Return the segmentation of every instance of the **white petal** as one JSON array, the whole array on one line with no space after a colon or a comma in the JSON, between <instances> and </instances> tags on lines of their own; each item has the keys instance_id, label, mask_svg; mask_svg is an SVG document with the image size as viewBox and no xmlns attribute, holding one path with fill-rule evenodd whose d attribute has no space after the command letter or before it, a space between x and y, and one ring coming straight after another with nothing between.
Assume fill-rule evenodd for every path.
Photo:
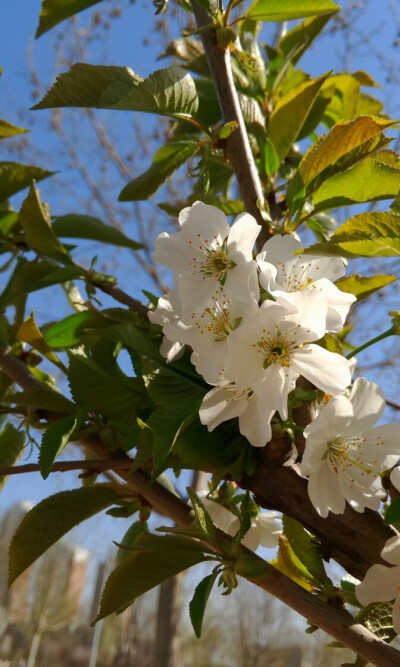
<instances>
[{"instance_id":1,"label":"white petal","mask_svg":"<svg viewBox=\"0 0 400 667\"><path fill-rule=\"evenodd\" d=\"M336 514L344 513L345 508L345 499L341 493L338 477L334 471L330 470L328 466L325 462L321 462L319 466L315 466L309 479L308 486L308 493L311 501L319 515L325 518L328 516L329 510Z\"/></svg>"},{"instance_id":2,"label":"white petal","mask_svg":"<svg viewBox=\"0 0 400 667\"><path fill-rule=\"evenodd\" d=\"M327 302L326 298L319 292L310 290L302 292L293 292L286 294L281 294L277 299L278 304L283 305L287 302L296 308L298 312L286 316L286 319L296 325L300 325L303 330L308 330L306 340L316 340L320 338L324 335L326 330Z\"/></svg>"},{"instance_id":3,"label":"white petal","mask_svg":"<svg viewBox=\"0 0 400 667\"><path fill-rule=\"evenodd\" d=\"M376 422L382 415L384 411L386 403L382 390L376 383L368 381L365 377L360 377L355 380L349 399L353 406L355 416L348 433L349 436L357 435L373 427Z\"/></svg>"},{"instance_id":4,"label":"white petal","mask_svg":"<svg viewBox=\"0 0 400 667\"><path fill-rule=\"evenodd\" d=\"M303 376L323 391L333 395L343 393L349 384L351 379L349 365L348 361L342 356L338 354L330 352L317 345L310 344L305 351L298 350L292 357L293 367L299 374Z\"/></svg>"},{"instance_id":5,"label":"white petal","mask_svg":"<svg viewBox=\"0 0 400 667\"><path fill-rule=\"evenodd\" d=\"M185 345L177 342L173 342L169 340L164 336L162 343L160 347L160 352L166 359L168 363L178 359L184 354Z\"/></svg>"},{"instance_id":6,"label":"white petal","mask_svg":"<svg viewBox=\"0 0 400 667\"><path fill-rule=\"evenodd\" d=\"M204 204L203 202L197 201L190 207L184 208L180 213L179 220L184 236L187 240L194 240L199 233L203 240L211 240L216 236L224 239L228 236L230 228L225 216L221 210L211 205Z\"/></svg>"},{"instance_id":7,"label":"white petal","mask_svg":"<svg viewBox=\"0 0 400 667\"><path fill-rule=\"evenodd\" d=\"M277 266L279 262L285 263L289 261L297 261L298 257L293 255L294 252L302 249L302 244L289 234L281 235L278 234L273 236L265 243L259 256L262 261L269 262Z\"/></svg>"},{"instance_id":8,"label":"white petal","mask_svg":"<svg viewBox=\"0 0 400 667\"><path fill-rule=\"evenodd\" d=\"M272 436L270 422L275 411L267 408L255 393L247 402L247 409L239 416L239 430L248 440L250 444L256 447L263 447L269 442Z\"/></svg>"},{"instance_id":9,"label":"white petal","mask_svg":"<svg viewBox=\"0 0 400 667\"><path fill-rule=\"evenodd\" d=\"M356 597L361 604L365 606L373 602L387 602L393 600L397 595L400 582L400 566L394 567L389 567L379 564L374 564L367 572L363 581L355 589L355 593Z\"/></svg>"},{"instance_id":10,"label":"white petal","mask_svg":"<svg viewBox=\"0 0 400 667\"><path fill-rule=\"evenodd\" d=\"M207 425L209 431L213 430L224 421L237 417L247 408L247 403L245 399L231 400L236 394L233 393L236 389L229 387L216 387L206 394L201 405L199 412L199 417L202 424Z\"/></svg>"},{"instance_id":11,"label":"white petal","mask_svg":"<svg viewBox=\"0 0 400 667\"><path fill-rule=\"evenodd\" d=\"M400 459L400 425L396 424L387 424L370 429L363 434L362 439L363 440L362 453L376 459L377 465L379 471L387 470L398 464Z\"/></svg>"},{"instance_id":12,"label":"white petal","mask_svg":"<svg viewBox=\"0 0 400 667\"><path fill-rule=\"evenodd\" d=\"M224 288L230 293L234 294L236 299L245 302L251 302L254 298L258 299L259 295L258 287L258 283L253 280L257 277L257 265L255 261L251 260L251 261L237 265L228 271Z\"/></svg>"},{"instance_id":13,"label":"white petal","mask_svg":"<svg viewBox=\"0 0 400 667\"><path fill-rule=\"evenodd\" d=\"M189 251L190 253L190 247L185 240L181 232L178 232L171 235L163 231L155 240L155 249L152 255L152 258L155 263L159 263L179 273L190 270L189 262L190 260Z\"/></svg>"},{"instance_id":14,"label":"white petal","mask_svg":"<svg viewBox=\"0 0 400 667\"><path fill-rule=\"evenodd\" d=\"M279 521L281 517L277 512L264 512L259 514L256 518L261 530L260 541L260 545L266 548L273 548L278 545L279 536L282 532L282 528Z\"/></svg>"},{"instance_id":15,"label":"white petal","mask_svg":"<svg viewBox=\"0 0 400 667\"><path fill-rule=\"evenodd\" d=\"M344 323L348 314L350 306L356 301L356 297L353 295L342 291L335 286L331 281L326 278L323 278L316 281L313 285L317 291L319 289L327 300L328 307L327 328L328 331L339 332L343 329Z\"/></svg>"},{"instance_id":16,"label":"white petal","mask_svg":"<svg viewBox=\"0 0 400 667\"><path fill-rule=\"evenodd\" d=\"M393 565L400 565L400 536L397 535L392 537L387 540L384 547L381 552L381 556L389 563Z\"/></svg>"},{"instance_id":17,"label":"white petal","mask_svg":"<svg viewBox=\"0 0 400 667\"><path fill-rule=\"evenodd\" d=\"M255 241L259 234L261 227L251 215L247 213L243 213L236 218L230 230L227 243L229 257L237 264L245 262L252 261L252 253Z\"/></svg>"}]
</instances>

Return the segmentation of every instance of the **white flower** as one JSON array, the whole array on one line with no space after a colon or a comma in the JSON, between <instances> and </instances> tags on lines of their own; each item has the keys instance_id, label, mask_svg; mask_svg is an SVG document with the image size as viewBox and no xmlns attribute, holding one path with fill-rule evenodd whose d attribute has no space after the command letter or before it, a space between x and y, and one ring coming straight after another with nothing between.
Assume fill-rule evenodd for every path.
<instances>
[{"instance_id":1,"label":"white flower","mask_svg":"<svg viewBox=\"0 0 400 667\"><path fill-rule=\"evenodd\" d=\"M279 521L281 516L277 513L272 511L260 513L251 519L251 526L243 538L241 543L254 552L260 546L268 548L275 548L278 544L278 538L282 531ZM222 505L206 497L207 491L204 491L198 494L201 498L207 510L216 526L228 534L234 536L240 528L240 519Z\"/></svg>"},{"instance_id":2,"label":"white flower","mask_svg":"<svg viewBox=\"0 0 400 667\"><path fill-rule=\"evenodd\" d=\"M257 278L257 264L252 258L252 251L255 241L261 228L252 216L246 213L239 215L230 227L222 211L212 206L197 202L193 206L183 209L179 216L181 231L171 235L165 232L159 235L155 242L154 261L165 265L181 276L179 280L179 295L181 299L183 316L192 312L194 302L199 308L217 290L226 289L234 294L237 299L246 302L259 297L259 290Z\"/></svg>"},{"instance_id":3,"label":"white flower","mask_svg":"<svg viewBox=\"0 0 400 667\"><path fill-rule=\"evenodd\" d=\"M367 572L363 581L355 589L355 594L359 602L364 606L374 602L388 602L394 600L393 615L393 626L396 633L400 633L400 536L396 535L387 541L381 553L382 558L395 567L389 567L379 564L374 564Z\"/></svg>"},{"instance_id":4,"label":"white flower","mask_svg":"<svg viewBox=\"0 0 400 667\"><path fill-rule=\"evenodd\" d=\"M185 347L175 336L175 328L180 321L179 319L180 305L179 297L175 289L168 294L159 298L156 309L148 311L148 317L152 323L161 325L163 327L164 337L160 349L160 353L166 358L168 363L177 359L182 355Z\"/></svg>"},{"instance_id":5,"label":"white flower","mask_svg":"<svg viewBox=\"0 0 400 667\"><path fill-rule=\"evenodd\" d=\"M207 425L209 431L213 431L220 423L239 416L239 431L253 446L262 447L270 440L272 435L270 423L276 409L267 410L264 404L262 394L256 394L251 387L241 388L233 382L213 388L204 398L199 413L201 423ZM294 389L294 381L290 389Z\"/></svg>"},{"instance_id":6,"label":"white flower","mask_svg":"<svg viewBox=\"0 0 400 667\"><path fill-rule=\"evenodd\" d=\"M318 513L325 518L328 514L329 510L336 514L345 512L345 499L357 511L362 512L367 507L377 510L386 493L382 485L379 473L392 467L397 463L400 456L400 426L393 424L372 428L385 409L385 401L382 391L378 385L359 377L355 382L349 398L342 396L334 396L320 411L316 419L304 429L306 445L301 466L301 473L309 476L308 491L310 499Z\"/></svg>"},{"instance_id":7,"label":"white flower","mask_svg":"<svg viewBox=\"0 0 400 667\"><path fill-rule=\"evenodd\" d=\"M328 307L326 327L328 331L338 332L342 330L346 318L351 304L356 300L355 296L341 291L332 283L345 274L344 259L335 257L317 257L309 255L293 255L293 252L301 250L303 245L288 234L283 236L275 235L267 241L257 259L260 269L260 283L266 291L276 298L289 293L291 298L293 293L301 291L308 293L317 289L327 300Z\"/></svg>"}]
</instances>

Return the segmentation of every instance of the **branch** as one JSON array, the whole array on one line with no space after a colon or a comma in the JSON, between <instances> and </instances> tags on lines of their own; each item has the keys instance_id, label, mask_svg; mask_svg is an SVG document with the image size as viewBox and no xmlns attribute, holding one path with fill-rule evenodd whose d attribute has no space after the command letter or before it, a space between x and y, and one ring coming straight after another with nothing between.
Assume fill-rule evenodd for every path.
<instances>
[{"instance_id":1,"label":"branch","mask_svg":"<svg viewBox=\"0 0 400 667\"><path fill-rule=\"evenodd\" d=\"M64 472L76 470L85 470L99 472L110 470L115 471L132 468L133 460L126 460L118 459L114 460L110 459L108 460L89 460L67 461L54 463L50 472ZM3 468L0 468L0 477L35 472L40 472L40 465L35 463Z\"/></svg>"},{"instance_id":2,"label":"branch","mask_svg":"<svg viewBox=\"0 0 400 667\"><path fill-rule=\"evenodd\" d=\"M233 79L230 60L230 48L222 49L217 46L215 35L215 31L210 29L202 33L202 40L208 63L213 79L222 115L224 122L236 121L239 127L226 139L226 154L236 175L239 187L246 211L252 215L262 227L260 244L263 245L270 235L261 213L264 203L264 195L249 142L245 125ZM211 19L205 10L193 0L191 0L191 5L196 18L198 29L210 24Z\"/></svg>"}]
</instances>

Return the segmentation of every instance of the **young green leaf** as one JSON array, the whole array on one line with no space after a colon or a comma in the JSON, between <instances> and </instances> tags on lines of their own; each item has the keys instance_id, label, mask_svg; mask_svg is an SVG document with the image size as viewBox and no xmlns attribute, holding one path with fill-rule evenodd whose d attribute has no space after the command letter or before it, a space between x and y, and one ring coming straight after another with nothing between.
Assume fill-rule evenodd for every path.
<instances>
[{"instance_id":1,"label":"young green leaf","mask_svg":"<svg viewBox=\"0 0 400 667\"><path fill-rule=\"evenodd\" d=\"M306 120L321 87L329 75L329 73L314 80L306 81L282 96L275 108L270 118L268 132L269 138L275 148L280 161L285 157L296 139Z\"/></svg>"},{"instance_id":2,"label":"young green leaf","mask_svg":"<svg viewBox=\"0 0 400 667\"><path fill-rule=\"evenodd\" d=\"M336 231L327 243L318 243L304 250L304 253L327 256L356 257L377 257L400 256L400 215L390 212L368 212L359 214L348 220Z\"/></svg>"},{"instance_id":3,"label":"young green leaf","mask_svg":"<svg viewBox=\"0 0 400 667\"><path fill-rule=\"evenodd\" d=\"M19 218L25 232L28 245L34 250L44 254L59 261L63 264L72 264L72 261L68 253L55 235L50 224L50 217L48 211L40 202L39 193L32 184L29 193L23 203L19 214Z\"/></svg>"},{"instance_id":4,"label":"young green leaf","mask_svg":"<svg viewBox=\"0 0 400 667\"><path fill-rule=\"evenodd\" d=\"M143 533L133 546L134 551L125 558L122 564L113 571L107 581L101 599L99 613L94 622L99 620L114 612L121 612L139 596L177 574L205 560L205 556L200 545L191 540L171 535L161 537L147 533Z\"/></svg>"},{"instance_id":5,"label":"young green leaf","mask_svg":"<svg viewBox=\"0 0 400 667\"><path fill-rule=\"evenodd\" d=\"M121 547L132 547L137 541L141 535L143 533L148 531L148 526L147 522L135 521L128 529L124 535L120 543ZM129 556L130 551L127 549L119 548L116 558L116 564L118 565L122 564L125 559Z\"/></svg>"},{"instance_id":6,"label":"young green leaf","mask_svg":"<svg viewBox=\"0 0 400 667\"><path fill-rule=\"evenodd\" d=\"M196 88L193 78L183 69L175 65L154 72L144 80L127 67L101 66L75 64L68 73L61 74L43 99L33 109L65 107L87 107L148 112L169 116L177 114L190 114L196 111L198 104Z\"/></svg>"},{"instance_id":7,"label":"young green leaf","mask_svg":"<svg viewBox=\"0 0 400 667\"><path fill-rule=\"evenodd\" d=\"M360 276L361 275L350 275L340 279L334 284L342 291L355 295L359 301L367 297L391 283L399 279L395 276L387 275Z\"/></svg>"},{"instance_id":8,"label":"young green leaf","mask_svg":"<svg viewBox=\"0 0 400 667\"><path fill-rule=\"evenodd\" d=\"M34 312L29 316L19 328L16 334L16 339L26 342L52 362L59 365L59 360L47 343L36 323L34 316Z\"/></svg>"},{"instance_id":9,"label":"young green leaf","mask_svg":"<svg viewBox=\"0 0 400 667\"><path fill-rule=\"evenodd\" d=\"M76 214L69 214L62 216L57 216L54 220L52 226L53 231L57 237L66 238L74 238L87 239L103 243L131 249L135 251L144 248L143 244L137 242L129 238L118 229L105 224L100 220L91 216Z\"/></svg>"},{"instance_id":10,"label":"young green leaf","mask_svg":"<svg viewBox=\"0 0 400 667\"><path fill-rule=\"evenodd\" d=\"M14 162L0 162L0 203L5 201L14 194L30 186L33 180L40 181L54 174L55 172L48 171L39 167L21 164Z\"/></svg>"},{"instance_id":11,"label":"young green leaf","mask_svg":"<svg viewBox=\"0 0 400 667\"><path fill-rule=\"evenodd\" d=\"M199 497L191 487L187 487L187 492L193 508L196 517L198 521L201 528L208 537L214 538L215 534L215 527L212 520L210 515L205 507L204 503L200 499Z\"/></svg>"},{"instance_id":12,"label":"young green leaf","mask_svg":"<svg viewBox=\"0 0 400 667\"><path fill-rule=\"evenodd\" d=\"M87 488L80 488L69 491L64 491L51 496L42 501L26 514L16 531L11 541L9 553L9 585L51 546L75 526L113 504L119 497L115 490L104 485L94 485Z\"/></svg>"},{"instance_id":13,"label":"young green leaf","mask_svg":"<svg viewBox=\"0 0 400 667\"><path fill-rule=\"evenodd\" d=\"M245 14L245 18L254 20L269 21L284 21L317 15L330 14L338 11L341 7L331 0L255 0Z\"/></svg>"},{"instance_id":14,"label":"young green leaf","mask_svg":"<svg viewBox=\"0 0 400 667\"><path fill-rule=\"evenodd\" d=\"M154 156L152 163L149 169L126 185L121 192L119 196L119 201L139 201L148 199L156 193L156 192L171 175L191 157L197 153L198 149L198 141L185 140L187 141L178 141L169 143L158 150Z\"/></svg>"},{"instance_id":15,"label":"young green leaf","mask_svg":"<svg viewBox=\"0 0 400 667\"><path fill-rule=\"evenodd\" d=\"M4 120L0 119L0 139L8 138L14 136L29 132L29 129L20 128Z\"/></svg>"},{"instance_id":16,"label":"young green leaf","mask_svg":"<svg viewBox=\"0 0 400 667\"><path fill-rule=\"evenodd\" d=\"M384 129L394 125L396 121L382 119L378 119L366 116L362 116L351 121L342 121L337 123L330 132L319 139L307 152L301 160L298 170L304 184L306 185L310 183L322 172L328 167L353 150L362 145L370 139L381 133Z\"/></svg>"},{"instance_id":17,"label":"young green leaf","mask_svg":"<svg viewBox=\"0 0 400 667\"><path fill-rule=\"evenodd\" d=\"M62 418L48 426L42 437L40 449L39 460L40 471L44 480L50 473L53 464L70 439L70 437L77 425L78 419L76 415L71 415L66 417Z\"/></svg>"},{"instance_id":18,"label":"young green leaf","mask_svg":"<svg viewBox=\"0 0 400 667\"><path fill-rule=\"evenodd\" d=\"M398 497L393 500L388 508L385 513L384 520L385 525L395 524L400 521L400 497Z\"/></svg>"},{"instance_id":19,"label":"young green leaf","mask_svg":"<svg viewBox=\"0 0 400 667\"><path fill-rule=\"evenodd\" d=\"M366 158L346 171L335 175L325 180L313 194L312 199L316 212L364 202L381 200L391 198L397 195L400 190L400 169L377 161L371 158Z\"/></svg>"},{"instance_id":20,"label":"young green leaf","mask_svg":"<svg viewBox=\"0 0 400 667\"><path fill-rule=\"evenodd\" d=\"M42 387L35 387L13 394L9 396L10 402L19 405L27 406L38 409L50 410L67 414L76 411L76 407L74 403L58 392L45 385Z\"/></svg>"},{"instance_id":21,"label":"young green leaf","mask_svg":"<svg viewBox=\"0 0 400 667\"><path fill-rule=\"evenodd\" d=\"M189 604L189 613L191 622L195 633L198 638L201 638L201 633L205 610L209 597L218 574L215 570L213 573L205 577L197 586L194 592L193 598Z\"/></svg>"},{"instance_id":22,"label":"young green leaf","mask_svg":"<svg viewBox=\"0 0 400 667\"><path fill-rule=\"evenodd\" d=\"M0 435L0 468L12 467L21 454L25 443L25 436L23 432L16 430L14 426L10 424L6 424ZM0 492L3 487L7 479L5 476L0 476Z\"/></svg>"},{"instance_id":23,"label":"young green leaf","mask_svg":"<svg viewBox=\"0 0 400 667\"><path fill-rule=\"evenodd\" d=\"M103 0L43 0L39 20L39 24L35 36L36 39L59 23L88 8L102 1Z\"/></svg>"},{"instance_id":24,"label":"young green leaf","mask_svg":"<svg viewBox=\"0 0 400 667\"><path fill-rule=\"evenodd\" d=\"M320 14L322 15L312 16L290 30L278 41L277 49L285 55L294 54L289 58L294 66L304 53L311 45L314 40L323 29L333 14Z\"/></svg>"},{"instance_id":25,"label":"young green leaf","mask_svg":"<svg viewBox=\"0 0 400 667\"><path fill-rule=\"evenodd\" d=\"M326 573L321 552L316 538L304 528L301 524L290 517L284 515L282 519L284 533L294 553L304 566L305 566L315 582L323 587L331 583Z\"/></svg>"},{"instance_id":26,"label":"young green leaf","mask_svg":"<svg viewBox=\"0 0 400 667\"><path fill-rule=\"evenodd\" d=\"M84 337L88 335L89 331L96 330L100 330L115 325L115 321L98 311L90 310L83 310L83 311L70 315L51 325L44 333L44 340L51 348L67 348L75 345L82 341Z\"/></svg>"}]
</instances>

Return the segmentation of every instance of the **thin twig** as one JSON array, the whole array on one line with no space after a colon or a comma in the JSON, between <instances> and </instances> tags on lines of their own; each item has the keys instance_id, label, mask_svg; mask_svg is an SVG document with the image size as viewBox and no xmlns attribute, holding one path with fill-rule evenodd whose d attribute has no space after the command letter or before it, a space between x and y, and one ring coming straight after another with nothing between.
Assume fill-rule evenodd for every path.
<instances>
[{"instance_id":1,"label":"thin twig","mask_svg":"<svg viewBox=\"0 0 400 667\"><path fill-rule=\"evenodd\" d=\"M50 472L65 472L77 470L88 470L97 472L101 472L109 470L116 471L123 469L129 469L133 464L133 460L125 460L117 459L115 460L109 459L107 460L89 460L67 461L54 463ZM2 468L0 468L0 477L35 472L40 472L41 469L39 464L33 463L24 465Z\"/></svg>"}]
</instances>

